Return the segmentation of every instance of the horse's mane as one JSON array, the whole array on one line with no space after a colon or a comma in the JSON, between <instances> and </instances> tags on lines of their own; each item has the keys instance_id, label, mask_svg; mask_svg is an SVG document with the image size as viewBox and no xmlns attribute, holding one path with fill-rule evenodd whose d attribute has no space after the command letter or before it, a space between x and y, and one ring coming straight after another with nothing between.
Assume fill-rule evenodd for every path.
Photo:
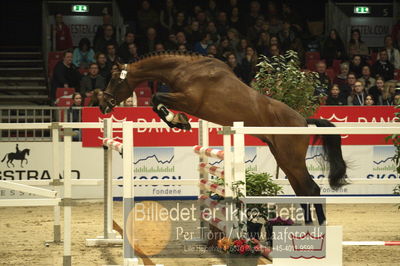
<instances>
[{"instance_id":1,"label":"horse's mane","mask_svg":"<svg viewBox=\"0 0 400 266\"><path fill-rule=\"evenodd\" d=\"M190 51L185 51L185 52L173 50L169 50L167 51L157 52L153 52L147 53L143 55L131 62L132 63L137 63L145 59L149 59L154 57L168 55L182 56L193 57L205 57L205 56L199 53Z\"/></svg>"}]
</instances>

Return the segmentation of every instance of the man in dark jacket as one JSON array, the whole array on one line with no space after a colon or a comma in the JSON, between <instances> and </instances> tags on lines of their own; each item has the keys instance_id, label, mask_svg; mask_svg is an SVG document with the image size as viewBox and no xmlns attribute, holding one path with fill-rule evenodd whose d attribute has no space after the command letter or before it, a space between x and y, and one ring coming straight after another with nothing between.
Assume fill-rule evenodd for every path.
<instances>
[{"instance_id":1,"label":"man in dark jacket","mask_svg":"<svg viewBox=\"0 0 400 266\"><path fill-rule=\"evenodd\" d=\"M128 63L130 57L129 46L129 45L134 43L135 39L135 35L131 32L127 32L125 35L125 39L123 43L119 46L117 54L122 60L124 63Z\"/></svg>"},{"instance_id":2,"label":"man in dark jacket","mask_svg":"<svg viewBox=\"0 0 400 266\"><path fill-rule=\"evenodd\" d=\"M54 103L56 95L57 88L73 88L78 89L81 75L80 74L72 63L72 51L66 51L63 56L63 60L57 63L54 68L52 80L51 87L50 95L51 103Z\"/></svg>"},{"instance_id":3,"label":"man in dark jacket","mask_svg":"<svg viewBox=\"0 0 400 266\"><path fill-rule=\"evenodd\" d=\"M379 59L372 67L372 71L376 77L376 75L378 75L384 78L385 82L386 81L394 79L394 68L393 64L390 63L388 59L388 55L386 49L384 49L380 51L379 55Z\"/></svg>"},{"instance_id":4,"label":"man in dark jacket","mask_svg":"<svg viewBox=\"0 0 400 266\"><path fill-rule=\"evenodd\" d=\"M99 89L104 90L106 84L105 82L105 78L100 75L99 74L99 68L97 64L95 63L91 63L89 69L89 74L81 79L81 94L85 97L90 97L95 89Z\"/></svg>"}]
</instances>

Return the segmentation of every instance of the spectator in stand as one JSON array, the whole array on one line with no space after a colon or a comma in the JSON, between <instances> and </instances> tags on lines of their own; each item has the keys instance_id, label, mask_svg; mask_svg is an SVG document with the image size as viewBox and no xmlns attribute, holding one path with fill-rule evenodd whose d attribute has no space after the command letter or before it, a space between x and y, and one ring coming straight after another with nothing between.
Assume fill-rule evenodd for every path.
<instances>
[{"instance_id":1,"label":"spectator in stand","mask_svg":"<svg viewBox=\"0 0 400 266\"><path fill-rule=\"evenodd\" d=\"M260 55L267 55L268 53L270 40L270 36L268 32L263 31L261 32L260 32L256 46L257 53Z\"/></svg>"},{"instance_id":2,"label":"spectator in stand","mask_svg":"<svg viewBox=\"0 0 400 266\"><path fill-rule=\"evenodd\" d=\"M82 38L79 43L79 44L78 48L75 48L73 52L73 64L78 68L88 68L89 64L95 62L94 56L95 54L93 50L90 46L90 42L88 38Z\"/></svg>"},{"instance_id":3,"label":"spectator in stand","mask_svg":"<svg viewBox=\"0 0 400 266\"><path fill-rule=\"evenodd\" d=\"M179 32L176 34L176 38L178 49L179 47L179 46L183 45L185 46L187 50L191 50L192 47L188 42L186 38L186 36L184 32Z\"/></svg>"},{"instance_id":4,"label":"spectator in stand","mask_svg":"<svg viewBox=\"0 0 400 266\"><path fill-rule=\"evenodd\" d=\"M385 82L384 88L382 92L382 94L379 101L382 105L388 106L393 105L395 104L395 100L394 100L396 92L396 84L392 81L387 81L389 82Z\"/></svg>"},{"instance_id":5,"label":"spectator in stand","mask_svg":"<svg viewBox=\"0 0 400 266\"><path fill-rule=\"evenodd\" d=\"M157 43L155 46L155 52L164 52L165 50L164 45L161 43Z\"/></svg>"},{"instance_id":6,"label":"spectator in stand","mask_svg":"<svg viewBox=\"0 0 400 266\"><path fill-rule=\"evenodd\" d=\"M364 88L364 85L362 81L356 81L354 85L354 88L352 92L348 98L347 97L347 102L349 106L363 106L366 98L367 94Z\"/></svg>"},{"instance_id":7,"label":"spectator in stand","mask_svg":"<svg viewBox=\"0 0 400 266\"><path fill-rule=\"evenodd\" d=\"M364 103L365 106L371 106L375 105L373 98L373 96L371 95L367 95Z\"/></svg>"},{"instance_id":8,"label":"spectator in stand","mask_svg":"<svg viewBox=\"0 0 400 266\"><path fill-rule=\"evenodd\" d=\"M96 63L92 63L91 65L90 63L89 71L88 75L83 77L81 81L81 94L85 96L86 97L90 97L95 89L99 89L104 90L106 86L106 83L105 78L100 75L99 74L99 68L97 64Z\"/></svg>"},{"instance_id":9,"label":"spectator in stand","mask_svg":"<svg viewBox=\"0 0 400 266\"><path fill-rule=\"evenodd\" d=\"M102 38L104 34L104 28L108 26L108 25L112 25L112 19L111 15L107 14L104 14L102 20L103 18L103 24L99 26L98 26L93 42L94 44L97 40ZM113 34L112 39L116 40L116 31L114 26L112 26L113 28Z\"/></svg>"},{"instance_id":10,"label":"spectator in stand","mask_svg":"<svg viewBox=\"0 0 400 266\"><path fill-rule=\"evenodd\" d=\"M149 1L147 0L143 0L145 1L142 1L141 7L137 12L137 19L139 27L140 33L145 33L147 29L151 28L155 28L158 26L159 22L159 15L157 11L152 8Z\"/></svg>"},{"instance_id":11,"label":"spectator in stand","mask_svg":"<svg viewBox=\"0 0 400 266\"><path fill-rule=\"evenodd\" d=\"M151 27L152 28L148 28L147 31L146 36L141 45L140 50L142 54L147 54L145 53L153 52L155 49L155 45L158 43L160 43L160 41L158 38L156 29Z\"/></svg>"},{"instance_id":12,"label":"spectator in stand","mask_svg":"<svg viewBox=\"0 0 400 266\"><path fill-rule=\"evenodd\" d=\"M347 80L346 83L341 86L340 89L341 96L346 98L347 99L351 94L354 89L354 85L356 81L357 81L356 76L354 73L350 72L347 76Z\"/></svg>"},{"instance_id":13,"label":"spectator in stand","mask_svg":"<svg viewBox=\"0 0 400 266\"><path fill-rule=\"evenodd\" d=\"M243 80L242 76L243 78L242 70L236 59L236 57L234 53L229 53L227 56L227 63L228 65L232 70L237 77L241 80Z\"/></svg>"},{"instance_id":14,"label":"spectator in stand","mask_svg":"<svg viewBox=\"0 0 400 266\"><path fill-rule=\"evenodd\" d=\"M111 66L107 64L107 59L105 54L103 53L97 53L96 56L96 62L99 68L99 74L104 78L107 80L109 75Z\"/></svg>"},{"instance_id":15,"label":"spectator in stand","mask_svg":"<svg viewBox=\"0 0 400 266\"><path fill-rule=\"evenodd\" d=\"M236 29L237 30L238 30L241 35L245 35L246 33L246 28L245 28L239 13L240 12L238 7L234 7L231 11L228 22L231 27Z\"/></svg>"},{"instance_id":16,"label":"spectator in stand","mask_svg":"<svg viewBox=\"0 0 400 266\"><path fill-rule=\"evenodd\" d=\"M250 4L250 13L245 16L244 17L244 25L246 30L247 30L256 23L256 21L261 15L261 7L259 2L257 1L251 1Z\"/></svg>"},{"instance_id":17,"label":"spectator in stand","mask_svg":"<svg viewBox=\"0 0 400 266\"><path fill-rule=\"evenodd\" d=\"M238 62L242 62L242 61L246 54L246 50L249 45L249 44L248 40L243 38L244 39L240 39L239 43L236 49L236 57Z\"/></svg>"},{"instance_id":18,"label":"spectator in stand","mask_svg":"<svg viewBox=\"0 0 400 266\"><path fill-rule=\"evenodd\" d=\"M207 28L208 24L208 22L209 22L205 12L203 11L201 11L197 13L196 18L196 19L199 23L199 27L201 32L205 32Z\"/></svg>"},{"instance_id":19,"label":"spectator in stand","mask_svg":"<svg viewBox=\"0 0 400 266\"><path fill-rule=\"evenodd\" d=\"M372 71L375 76L378 75L382 77L386 80L392 80L394 77L394 66L389 62L388 57L387 51L386 49L382 49L379 53L379 58L372 67Z\"/></svg>"},{"instance_id":20,"label":"spectator in stand","mask_svg":"<svg viewBox=\"0 0 400 266\"><path fill-rule=\"evenodd\" d=\"M55 13L55 47L56 51L64 51L73 47L72 38L71 33L69 28L63 21L63 16L61 13L57 13L56 15Z\"/></svg>"},{"instance_id":21,"label":"spectator in stand","mask_svg":"<svg viewBox=\"0 0 400 266\"><path fill-rule=\"evenodd\" d=\"M174 23L174 19L177 15L178 12L173 0L165 0L164 2L164 6L165 7L161 8L160 15L160 22L163 32L167 33L172 31Z\"/></svg>"},{"instance_id":22,"label":"spectator in stand","mask_svg":"<svg viewBox=\"0 0 400 266\"><path fill-rule=\"evenodd\" d=\"M344 62L340 64L340 72L335 78L333 81L333 83L338 84L340 86L346 84L348 73L349 75L349 64L348 62Z\"/></svg>"},{"instance_id":23,"label":"spectator in stand","mask_svg":"<svg viewBox=\"0 0 400 266\"><path fill-rule=\"evenodd\" d=\"M257 63L258 57L256 52L254 48L252 47L247 47L246 51L246 55L243 59L241 63L242 69L242 74L243 82L249 85L257 72Z\"/></svg>"},{"instance_id":24,"label":"spectator in stand","mask_svg":"<svg viewBox=\"0 0 400 266\"><path fill-rule=\"evenodd\" d=\"M218 32L221 36L226 36L228 31L230 27L228 21L227 13L223 11L220 11L218 14L217 18L216 25Z\"/></svg>"},{"instance_id":25,"label":"spectator in stand","mask_svg":"<svg viewBox=\"0 0 400 266\"><path fill-rule=\"evenodd\" d=\"M214 42L214 44L219 42L221 37L218 32L214 22L213 21L209 21L206 30L206 32L210 34L210 39L213 44Z\"/></svg>"},{"instance_id":26,"label":"spectator in stand","mask_svg":"<svg viewBox=\"0 0 400 266\"><path fill-rule=\"evenodd\" d=\"M236 0L230 0L226 3L225 3L224 7L225 11L227 11L228 14L232 14L234 8L239 8L239 4L238 2L240 1Z\"/></svg>"},{"instance_id":27,"label":"spectator in stand","mask_svg":"<svg viewBox=\"0 0 400 266\"><path fill-rule=\"evenodd\" d=\"M267 4L267 16L269 24L269 30L270 34L274 34L277 35L283 28L282 22L280 18L280 13L279 15L278 9L276 3L272 1L268 1Z\"/></svg>"},{"instance_id":28,"label":"spectator in stand","mask_svg":"<svg viewBox=\"0 0 400 266\"><path fill-rule=\"evenodd\" d=\"M291 48L291 44L295 41L296 37L295 33L291 30L291 26L289 22L288 21L284 21L282 25L282 30L278 32L278 38L281 44L281 49L283 53L290 49Z\"/></svg>"},{"instance_id":29,"label":"spectator in stand","mask_svg":"<svg viewBox=\"0 0 400 266\"><path fill-rule=\"evenodd\" d=\"M384 45L388 56L388 61L393 65L395 69L399 70L400 68L400 54L398 49L394 48L393 44L393 40L391 36L389 35L385 37ZM377 59L379 60L379 54Z\"/></svg>"},{"instance_id":30,"label":"spectator in stand","mask_svg":"<svg viewBox=\"0 0 400 266\"><path fill-rule=\"evenodd\" d=\"M177 50L181 52L187 52L188 51L186 46L182 44L179 45Z\"/></svg>"},{"instance_id":31,"label":"spectator in stand","mask_svg":"<svg viewBox=\"0 0 400 266\"><path fill-rule=\"evenodd\" d=\"M249 28L248 27L247 34L247 38L252 45L254 44L255 45L257 41L257 39L259 35L263 30L263 27L262 27L265 21L264 20L262 17L258 17L260 18L257 18L256 23Z\"/></svg>"},{"instance_id":32,"label":"spectator in stand","mask_svg":"<svg viewBox=\"0 0 400 266\"><path fill-rule=\"evenodd\" d=\"M289 50L293 50L293 51L297 52L301 67L302 66L304 66L305 62L305 50L303 44L303 43L299 37L296 37L290 45Z\"/></svg>"},{"instance_id":33,"label":"spectator in stand","mask_svg":"<svg viewBox=\"0 0 400 266\"><path fill-rule=\"evenodd\" d=\"M93 92L90 97L91 97L89 104L90 107L95 107L99 106L100 101L103 96L103 90L97 88L93 90Z\"/></svg>"},{"instance_id":34,"label":"spectator in stand","mask_svg":"<svg viewBox=\"0 0 400 266\"><path fill-rule=\"evenodd\" d=\"M236 53L236 50L240 41L239 34L239 33L236 29L232 28L230 28L227 32L227 39L229 40L230 48L230 49Z\"/></svg>"},{"instance_id":35,"label":"spectator in stand","mask_svg":"<svg viewBox=\"0 0 400 266\"><path fill-rule=\"evenodd\" d=\"M127 63L131 63L135 62L139 60L139 55L137 51L137 47L135 43L132 43L128 45L129 56L128 56L126 64Z\"/></svg>"},{"instance_id":36,"label":"spectator in stand","mask_svg":"<svg viewBox=\"0 0 400 266\"><path fill-rule=\"evenodd\" d=\"M52 79L52 83L50 94L51 103L54 103L56 95L57 88L72 88L79 89L80 74L72 63L73 56L71 51L65 51L63 54L63 60L57 63L54 69Z\"/></svg>"},{"instance_id":37,"label":"spectator in stand","mask_svg":"<svg viewBox=\"0 0 400 266\"><path fill-rule=\"evenodd\" d=\"M362 76L358 80L362 81L365 85L364 86L367 92L369 93L369 89L374 86L375 86L375 80L372 76L371 78L371 71L369 66L368 65L364 65L362 68Z\"/></svg>"},{"instance_id":38,"label":"spectator in stand","mask_svg":"<svg viewBox=\"0 0 400 266\"><path fill-rule=\"evenodd\" d=\"M164 43L164 46L166 50L177 50L177 41L176 36L175 34L171 32L168 36L168 41L167 39Z\"/></svg>"},{"instance_id":39,"label":"spectator in stand","mask_svg":"<svg viewBox=\"0 0 400 266\"><path fill-rule=\"evenodd\" d=\"M98 37L98 38L94 40L94 49L96 53L99 52L107 53L107 47L109 44L113 44L116 48L117 47L117 43L114 36L114 30L112 26L113 25L105 25L103 28L103 34Z\"/></svg>"},{"instance_id":40,"label":"spectator in stand","mask_svg":"<svg viewBox=\"0 0 400 266\"><path fill-rule=\"evenodd\" d=\"M283 19L289 21L292 26L292 28L296 34L297 35L299 36L302 33L304 28L305 28L304 24L304 19L296 12L295 12L290 4L285 2L283 3L282 4L282 15Z\"/></svg>"},{"instance_id":41,"label":"spectator in stand","mask_svg":"<svg viewBox=\"0 0 400 266\"><path fill-rule=\"evenodd\" d=\"M110 65L116 64L116 63L121 61L119 57L117 56L116 51L116 46L113 44L108 44L107 47L107 51L106 56L107 60L107 64Z\"/></svg>"},{"instance_id":42,"label":"spectator in stand","mask_svg":"<svg viewBox=\"0 0 400 266\"><path fill-rule=\"evenodd\" d=\"M216 45L212 44L208 46L207 51L207 56L210 57L214 58L218 58L217 48Z\"/></svg>"},{"instance_id":43,"label":"spectator in stand","mask_svg":"<svg viewBox=\"0 0 400 266\"><path fill-rule=\"evenodd\" d=\"M375 85L370 88L369 87L368 94L371 95L372 95L375 104L378 105L382 105L382 93L384 89L384 86L385 82L383 78L379 76L376 78Z\"/></svg>"},{"instance_id":44,"label":"spectator in stand","mask_svg":"<svg viewBox=\"0 0 400 266\"><path fill-rule=\"evenodd\" d=\"M360 78L362 75L362 68L364 65L364 64L360 55L354 55L351 62L350 63L350 72L351 72L355 73L357 78Z\"/></svg>"},{"instance_id":45,"label":"spectator in stand","mask_svg":"<svg viewBox=\"0 0 400 266\"><path fill-rule=\"evenodd\" d=\"M190 25L186 28L185 34L187 37L187 39L191 47L193 47L195 43L201 40L201 36L202 32L200 30L199 26L199 22L195 20L193 20Z\"/></svg>"},{"instance_id":46,"label":"spectator in stand","mask_svg":"<svg viewBox=\"0 0 400 266\"><path fill-rule=\"evenodd\" d=\"M361 34L359 30L358 29L354 29L351 31L351 35L350 40L348 44L348 54L351 59L354 55L359 55L365 57L369 56L369 52L368 48L365 43L361 40Z\"/></svg>"},{"instance_id":47,"label":"spectator in stand","mask_svg":"<svg viewBox=\"0 0 400 266\"><path fill-rule=\"evenodd\" d=\"M201 41L195 43L194 47L194 51L199 53L203 55L207 55L207 48L209 44L210 38L210 34L208 33L203 33L201 39Z\"/></svg>"},{"instance_id":48,"label":"spectator in stand","mask_svg":"<svg viewBox=\"0 0 400 266\"><path fill-rule=\"evenodd\" d=\"M135 92L133 92L133 96L126 99L121 105L121 106L126 107L137 107L137 97Z\"/></svg>"},{"instance_id":49,"label":"spectator in stand","mask_svg":"<svg viewBox=\"0 0 400 266\"><path fill-rule=\"evenodd\" d=\"M326 60L327 66L331 68L333 60L337 59L338 60L342 60L346 58L346 54L344 44L339 35L336 29L332 29L329 34L329 35L324 42L322 46L321 58Z\"/></svg>"},{"instance_id":50,"label":"spectator in stand","mask_svg":"<svg viewBox=\"0 0 400 266\"><path fill-rule=\"evenodd\" d=\"M83 106L82 101L82 96L79 92L75 92L72 96L73 103L70 107L67 112L68 116L68 122L81 122L81 111L80 106L81 108ZM79 141L80 139L81 134L80 129L76 129L74 128L73 130L74 134L72 137L73 142L74 141Z\"/></svg>"},{"instance_id":51,"label":"spectator in stand","mask_svg":"<svg viewBox=\"0 0 400 266\"><path fill-rule=\"evenodd\" d=\"M340 89L338 84L333 84L330 90L329 91L328 96L326 101L326 105L347 105L347 99L342 96L341 97Z\"/></svg>"},{"instance_id":52,"label":"spectator in stand","mask_svg":"<svg viewBox=\"0 0 400 266\"><path fill-rule=\"evenodd\" d=\"M218 10L216 0L208 0L208 5L206 10L205 13L208 19L213 20L213 22L216 18L218 13Z\"/></svg>"},{"instance_id":53,"label":"spectator in stand","mask_svg":"<svg viewBox=\"0 0 400 266\"><path fill-rule=\"evenodd\" d=\"M279 56L281 54L279 46L275 44L271 45L268 52L268 56L270 57L275 56Z\"/></svg>"},{"instance_id":54,"label":"spectator in stand","mask_svg":"<svg viewBox=\"0 0 400 266\"><path fill-rule=\"evenodd\" d=\"M129 60L130 54L129 49L129 45L134 43L135 41L135 37L134 33L130 32L126 32L125 34L124 41L118 48L117 56L118 55L120 59L121 57L122 62L127 63Z\"/></svg>"},{"instance_id":55,"label":"spectator in stand","mask_svg":"<svg viewBox=\"0 0 400 266\"><path fill-rule=\"evenodd\" d=\"M175 21L172 27L172 30L175 32L184 32L187 25L185 16L184 12L178 12L176 15Z\"/></svg>"},{"instance_id":56,"label":"spectator in stand","mask_svg":"<svg viewBox=\"0 0 400 266\"><path fill-rule=\"evenodd\" d=\"M326 74L326 71L327 67L325 62L324 61L320 61L316 63L316 70L318 77L319 83L320 83L318 87L317 87L315 91L315 95L321 95L325 96L329 94L328 93L331 82L329 78Z\"/></svg>"},{"instance_id":57,"label":"spectator in stand","mask_svg":"<svg viewBox=\"0 0 400 266\"><path fill-rule=\"evenodd\" d=\"M112 74L119 71L119 68L117 64L115 64L111 66L110 71L106 80L106 84L108 84L112 76Z\"/></svg>"},{"instance_id":58,"label":"spectator in stand","mask_svg":"<svg viewBox=\"0 0 400 266\"><path fill-rule=\"evenodd\" d=\"M220 42L217 48L218 50L218 56L222 61L226 61L227 59L227 54L231 52L233 52L230 45L229 40L225 37L223 37Z\"/></svg>"}]
</instances>

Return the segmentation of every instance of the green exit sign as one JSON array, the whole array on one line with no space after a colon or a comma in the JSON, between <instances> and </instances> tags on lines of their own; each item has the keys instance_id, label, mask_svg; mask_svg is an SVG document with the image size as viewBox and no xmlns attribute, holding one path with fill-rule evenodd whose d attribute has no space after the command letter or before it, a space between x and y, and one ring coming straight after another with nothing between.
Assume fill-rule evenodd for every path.
<instances>
[{"instance_id":1,"label":"green exit sign","mask_svg":"<svg viewBox=\"0 0 400 266\"><path fill-rule=\"evenodd\" d=\"M370 12L370 8L367 6L355 6L354 9L354 13L357 14L369 14Z\"/></svg>"},{"instance_id":2,"label":"green exit sign","mask_svg":"<svg viewBox=\"0 0 400 266\"><path fill-rule=\"evenodd\" d=\"M87 5L72 5L72 12L80 12L84 13L85 12L89 12L89 6Z\"/></svg>"}]
</instances>

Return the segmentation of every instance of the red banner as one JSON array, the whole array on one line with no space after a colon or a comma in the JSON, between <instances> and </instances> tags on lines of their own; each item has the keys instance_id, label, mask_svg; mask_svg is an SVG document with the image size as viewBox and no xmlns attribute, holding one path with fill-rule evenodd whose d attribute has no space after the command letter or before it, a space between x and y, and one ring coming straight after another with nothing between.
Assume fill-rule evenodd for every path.
<instances>
[{"instance_id":1,"label":"red banner","mask_svg":"<svg viewBox=\"0 0 400 266\"><path fill-rule=\"evenodd\" d=\"M391 122L398 121L394 114L396 109L390 106L382 107L355 107L351 106L337 107L328 107L324 106L318 110L314 118L321 118L329 120L333 122L359 122L361 127L364 122ZM194 129L187 131L176 129L163 128L165 129L138 129L134 131L134 145L138 147L177 146L192 146L198 144L198 130ZM159 122L161 121L157 114L153 112L151 108L147 107L125 108L116 108L111 114L103 115L98 108L84 108L82 115L82 122L99 122L106 118L112 117L114 121L154 122ZM384 139L385 135L343 135L342 140L344 145L383 145L387 144ZM82 132L82 142L84 147L96 147L102 145L99 137L103 136L102 131L97 129L84 129ZM210 133L210 145L215 146L222 146L222 136L217 134L217 129L212 129ZM246 145L251 146L265 144L256 138L250 136L246 136ZM121 137L121 130L116 130L113 137ZM190 121L195 122L199 120L189 115Z\"/></svg>"}]
</instances>

